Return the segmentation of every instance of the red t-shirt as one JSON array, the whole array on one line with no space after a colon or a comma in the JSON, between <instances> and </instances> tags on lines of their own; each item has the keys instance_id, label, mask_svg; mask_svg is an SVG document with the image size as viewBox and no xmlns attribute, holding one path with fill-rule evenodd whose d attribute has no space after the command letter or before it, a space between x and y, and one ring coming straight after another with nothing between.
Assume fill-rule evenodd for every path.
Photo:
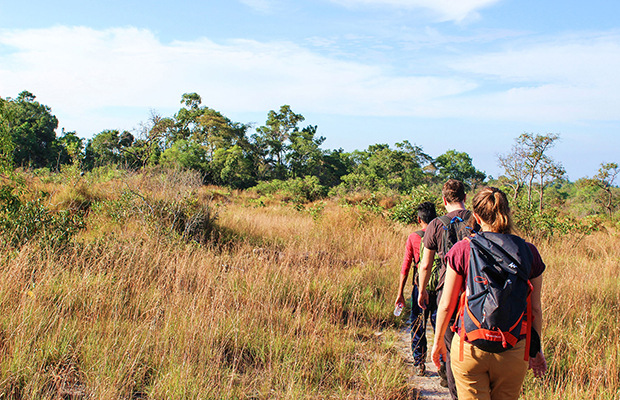
<instances>
[{"instance_id":1,"label":"red t-shirt","mask_svg":"<svg viewBox=\"0 0 620 400\"><path fill-rule=\"evenodd\" d=\"M465 290L467 273L469 264L470 254L470 240L461 240L455 244L447 254L446 257L448 264L456 273L464 277L462 290ZM530 280L539 276L542 274L546 267L537 249L533 244L526 242L533 256L532 264L531 267Z\"/></svg>"},{"instance_id":2,"label":"red t-shirt","mask_svg":"<svg viewBox=\"0 0 620 400\"><path fill-rule=\"evenodd\" d=\"M416 265L419 263L421 238L416 232L410 234L407 240L406 244L405 253L401 269L401 274L405 275L409 273L411 266L412 262ZM422 230L425 231L425 229Z\"/></svg>"}]
</instances>

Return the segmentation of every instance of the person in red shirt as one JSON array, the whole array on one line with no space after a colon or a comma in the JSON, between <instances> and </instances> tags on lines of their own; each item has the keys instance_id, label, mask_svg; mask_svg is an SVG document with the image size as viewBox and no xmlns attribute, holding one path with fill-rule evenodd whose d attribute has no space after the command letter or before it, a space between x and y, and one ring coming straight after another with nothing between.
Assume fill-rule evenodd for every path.
<instances>
[{"instance_id":1,"label":"person in red shirt","mask_svg":"<svg viewBox=\"0 0 620 400\"><path fill-rule=\"evenodd\" d=\"M404 287L408 277L412 264L415 268L414 273L410 320L411 322L411 345L414 361L414 365L418 375L423 376L426 370L425 362L427 353L426 322L430 318L433 330L435 326L436 307L429 307L425 310L421 309L417 303L418 294L417 279L417 267L420 261L420 255L421 241L427 226L436 216L435 204L429 202L424 202L419 205L417 209L418 221L421 227L421 230L411 233L407 239L405 253L401 269L398 291L395 303L396 305L405 303L404 294ZM434 291L429 296L435 296ZM434 297L432 304L436 303Z\"/></svg>"},{"instance_id":2,"label":"person in red shirt","mask_svg":"<svg viewBox=\"0 0 620 400\"><path fill-rule=\"evenodd\" d=\"M487 352L467 342L466 336L461 350L461 341L459 337L463 332L458 331L451 343L451 364L459 400L476 399L517 399L528 367L528 361L524 361L525 338L521 338L513 348L499 353ZM450 318L456 308L460 294L465 290L470 261L470 240L461 240L453 246L446 255L447 267L443 292L438 309L437 320L437 332L432 351L433 362L437 365L448 356L444 333L448 329ZM504 192L496 188L487 187L478 192L472 202L473 216L480 227L479 234L497 245L505 247L509 243L524 242L521 238L512 234L514 230L507 198ZM525 242L522 252L528 253L519 258L524 262L531 262L529 279L532 285L531 298L531 308L533 316L532 325L539 337L542 327L542 311L541 302L542 276L545 266L536 247L532 244ZM529 366L538 378L546 373L547 366L541 345L535 356L529 356ZM463 357L462 361L459 356L462 351Z\"/></svg>"}]
</instances>

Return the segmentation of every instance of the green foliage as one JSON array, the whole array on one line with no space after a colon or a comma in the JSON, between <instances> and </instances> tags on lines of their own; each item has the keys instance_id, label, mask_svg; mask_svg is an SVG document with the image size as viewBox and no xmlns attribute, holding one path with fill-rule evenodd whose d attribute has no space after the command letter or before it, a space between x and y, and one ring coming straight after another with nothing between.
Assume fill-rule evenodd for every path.
<instances>
[{"instance_id":1,"label":"green foliage","mask_svg":"<svg viewBox=\"0 0 620 400\"><path fill-rule=\"evenodd\" d=\"M0 101L0 166L6 168L11 165L35 167L53 166L57 160L56 150L58 146L55 131L58 125L58 121L55 116L51 114L51 109L47 106L35 101L35 96L27 91L22 91L16 99L8 98Z\"/></svg>"},{"instance_id":2,"label":"green foliage","mask_svg":"<svg viewBox=\"0 0 620 400\"><path fill-rule=\"evenodd\" d=\"M204 173L206 171L208 163L207 159L206 150L198 144L194 142L186 140L178 140L169 148L162 153L160 160L161 165L166 168L172 168L194 170Z\"/></svg>"},{"instance_id":3,"label":"green foliage","mask_svg":"<svg viewBox=\"0 0 620 400\"><path fill-rule=\"evenodd\" d=\"M277 194L283 198L283 200L301 203L311 202L327 196L327 188L321 185L318 178L313 176L307 176L304 178L297 178L284 181L275 179L267 182L260 182L251 190L261 195L273 195Z\"/></svg>"},{"instance_id":4,"label":"green foliage","mask_svg":"<svg viewBox=\"0 0 620 400\"><path fill-rule=\"evenodd\" d=\"M390 210L389 217L392 220L406 225L409 224L413 224L417 223L417 207L424 202L429 202L436 203L439 196L430 190L427 185L420 185L412 189L410 197L402 201Z\"/></svg>"},{"instance_id":5,"label":"green foliage","mask_svg":"<svg viewBox=\"0 0 620 400\"><path fill-rule=\"evenodd\" d=\"M547 239L572 234L579 236L587 235L598 230L601 224L600 219L595 216L590 217L578 218L562 213L560 209L556 208L546 208L542 210L536 207L530 206L524 200L513 210L514 222L521 233L529 237L537 239Z\"/></svg>"},{"instance_id":6,"label":"green foliage","mask_svg":"<svg viewBox=\"0 0 620 400\"><path fill-rule=\"evenodd\" d=\"M613 184L617 176L620 171L617 163L601 163L598 173L593 178L585 178L583 181L585 184L599 188L603 192L601 197L598 200L605 209L610 217L612 216L616 203L614 196L615 192Z\"/></svg>"},{"instance_id":7,"label":"green foliage","mask_svg":"<svg viewBox=\"0 0 620 400\"><path fill-rule=\"evenodd\" d=\"M439 156L434 160L438 168L438 176L440 180L445 182L449 179L456 179L461 181L471 187L481 183L486 177L485 173L476 169L473 165L471 157L465 152L459 152L455 150L448 150L447 152Z\"/></svg>"},{"instance_id":8,"label":"green foliage","mask_svg":"<svg viewBox=\"0 0 620 400\"><path fill-rule=\"evenodd\" d=\"M216 216L208 205L203 204L193 195L189 194L179 199L152 199L130 189L125 189L118 198L105 200L97 204L94 208L95 212L104 214L111 218L117 223L123 224L135 219L151 224L159 231L169 235L180 237L185 240L190 240L202 243L208 242L216 231Z\"/></svg>"},{"instance_id":9,"label":"green foliage","mask_svg":"<svg viewBox=\"0 0 620 400\"><path fill-rule=\"evenodd\" d=\"M117 164L124 165L129 167L138 165L138 161L132 148L135 139L133 135L126 131L121 133L117 130L105 130L96 135L87 143L85 151L85 165L87 169L92 169L96 167L111 164Z\"/></svg>"},{"instance_id":10,"label":"green foliage","mask_svg":"<svg viewBox=\"0 0 620 400\"><path fill-rule=\"evenodd\" d=\"M80 211L70 211L66 210L56 211L50 210L48 206L44 204L44 195L31 200L23 200L19 189L9 185L3 185L0 189L0 239L3 243L15 247L19 247L31 241L35 240L43 246L61 246L67 243L75 233L84 227L84 213Z\"/></svg>"},{"instance_id":11,"label":"green foliage","mask_svg":"<svg viewBox=\"0 0 620 400\"><path fill-rule=\"evenodd\" d=\"M223 185L234 188L247 188L252 186L255 182L255 176L252 161L244 152L243 148L237 144L227 149L221 148L215 151L213 166L213 176L215 180L215 174L219 171L217 182Z\"/></svg>"},{"instance_id":12,"label":"green foliage","mask_svg":"<svg viewBox=\"0 0 620 400\"><path fill-rule=\"evenodd\" d=\"M339 186L338 192L344 193L361 192L395 191L401 193L409 192L412 188L422 183L425 177L421 167L430 161L430 157L423 152L422 148L410 144L407 140L396 144L396 149L392 149L386 144L371 145L366 151L355 151L352 156L354 164L353 172L341 177L342 182Z\"/></svg>"},{"instance_id":13,"label":"green foliage","mask_svg":"<svg viewBox=\"0 0 620 400\"><path fill-rule=\"evenodd\" d=\"M298 124L306 120L301 114L297 114L292 111L289 105L282 105L278 113L273 110L269 111L267 120L265 125L256 129L256 133L253 137L259 150L263 171L261 175L266 178L285 179L287 176L287 170L286 161L290 146L291 134L295 134L299 132ZM305 138L301 135L300 139Z\"/></svg>"}]
</instances>

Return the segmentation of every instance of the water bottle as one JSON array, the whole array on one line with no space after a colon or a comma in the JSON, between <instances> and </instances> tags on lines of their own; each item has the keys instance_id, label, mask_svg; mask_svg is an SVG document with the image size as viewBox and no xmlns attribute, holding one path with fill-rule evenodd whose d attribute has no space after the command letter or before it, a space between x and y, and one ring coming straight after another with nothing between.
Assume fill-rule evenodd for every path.
<instances>
[{"instance_id":1,"label":"water bottle","mask_svg":"<svg viewBox=\"0 0 620 400\"><path fill-rule=\"evenodd\" d=\"M394 310L393 314L397 317L400 316L403 309L404 305L403 303L397 303Z\"/></svg>"}]
</instances>

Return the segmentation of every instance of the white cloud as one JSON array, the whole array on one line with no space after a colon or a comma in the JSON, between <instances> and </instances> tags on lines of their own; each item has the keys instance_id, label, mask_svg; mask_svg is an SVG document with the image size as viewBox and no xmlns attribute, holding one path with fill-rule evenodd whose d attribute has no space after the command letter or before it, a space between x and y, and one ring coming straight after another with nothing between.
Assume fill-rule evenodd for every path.
<instances>
[{"instance_id":1,"label":"white cloud","mask_svg":"<svg viewBox=\"0 0 620 400\"><path fill-rule=\"evenodd\" d=\"M477 11L484 8L499 2L501 0L331 0L331 1L348 7L363 6L383 6L414 9L425 9L429 10L437 15L440 21L462 21L466 19L477 18L478 14Z\"/></svg>"},{"instance_id":2,"label":"white cloud","mask_svg":"<svg viewBox=\"0 0 620 400\"><path fill-rule=\"evenodd\" d=\"M420 61L448 72L441 75L395 75L390 65L371 65L324 56L290 42L259 42L252 40L232 40L222 44L205 39L164 44L151 31L132 28L97 30L81 27L55 27L36 30L0 31L0 97L15 96L23 90L30 90L59 117L61 125L82 135L89 135L107 128L130 128L148 115L148 109L178 110L181 95L186 92L197 92L203 97L203 103L224 113L265 112L288 103L298 112L332 114L342 116L398 116L444 118L466 118L471 120L544 121L571 123L589 120L620 121L620 35L602 34L579 38L564 37L520 44L502 51L448 60L428 54Z\"/></svg>"},{"instance_id":3,"label":"white cloud","mask_svg":"<svg viewBox=\"0 0 620 400\"><path fill-rule=\"evenodd\" d=\"M524 44L498 52L467 57L452 63L450 67L461 73L474 74L479 83L484 87L484 80L491 83L498 83L511 88L474 96L468 96L467 103L460 106L453 104L455 109L468 110L471 114L473 105L480 110L485 110L486 115L501 119L507 118L514 119L527 118L531 120L575 122L582 120L620 120L620 77L617 73L620 68L620 34L606 34L575 36L565 36L529 44Z\"/></svg>"},{"instance_id":4,"label":"white cloud","mask_svg":"<svg viewBox=\"0 0 620 400\"><path fill-rule=\"evenodd\" d=\"M48 29L0 32L0 45L11 47L15 51L0 53L0 96L13 96L25 89L34 93L43 102L52 106L56 114L91 115L107 107L152 107L157 109L178 108L181 93L195 91L202 95L203 103L217 109L241 112L258 111L263 112L290 103L298 110L353 115L407 115L428 113L426 104L433 99L462 93L475 87L474 83L462 79L421 76L391 76L387 67L365 65L360 63L330 59L288 42L261 43L253 40L235 40L222 45L206 39L189 42L161 43L150 31L131 28L97 30L81 27L56 27Z\"/></svg>"}]
</instances>

